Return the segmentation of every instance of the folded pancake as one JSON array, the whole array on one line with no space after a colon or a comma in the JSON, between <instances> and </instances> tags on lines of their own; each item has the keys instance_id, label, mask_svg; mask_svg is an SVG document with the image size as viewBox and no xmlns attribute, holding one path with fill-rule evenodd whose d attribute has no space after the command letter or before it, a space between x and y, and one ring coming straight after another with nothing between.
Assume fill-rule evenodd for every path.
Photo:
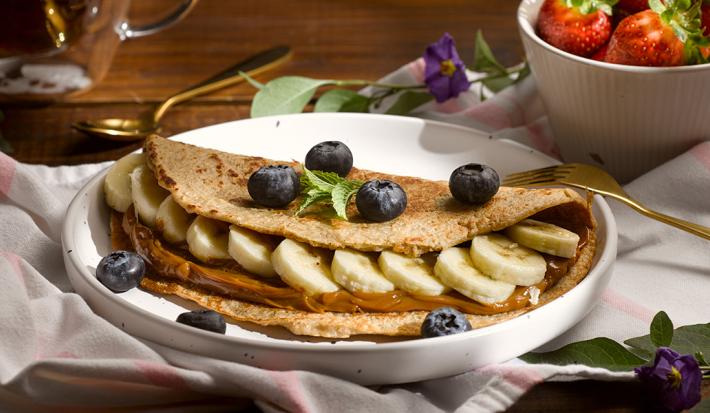
<instances>
[{"instance_id":1,"label":"folded pancake","mask_svg":"<svg viewBox=\"0 0 710 413\"><path fill-rule=\"evenodd\" d=\"M272 209L259 206L249 196L246 185L250 175L262 166L285 163L262 158L226 153L151 136L145 141L146 162L160 185L169 191L174 201L188 212L262 233L303 242L312 246L332 250L347 248L360 251L393 251L412 256L438 252L471 240L474 236L501 230L530 217L559 225L579 234L581 240L574 258L560 261L548 256L548 270L543 281L534 287L543 293L533 298L529 288L519 287L505 303L487 304L477 303L455 292L429 297L424 297L398 291L377 294L353 293L343 290L310 297L290 287L277 278L273 280L255 276L234 263L201 263L183 250L170 246L137 219L131 209L121 218L117 213L111 223L114 246L134 249L146 258L152 269L141 284L143 288L160 293L178 295L237 320L285 327L294 334L329 337L346 337L363 334L418 336L423 318L432 309L448 304L465 312L474 328L486 326L516 317L563 294L584 278L590 268L595 249L594 222L589 203L573 190L556 188L534 190L502 187L490 201L480 206L464 205L453 199L448 188L448 183L354 169L347 178L360 180L387 179L397 182L407 193L408 205L404 213L392 221L376 223L363 220L352 205L348 211L349 221L344 221L324 212L295 216L298 201L283 209ZM299 164L289 163L299 172Z\"/></svg>"}]
</instances>

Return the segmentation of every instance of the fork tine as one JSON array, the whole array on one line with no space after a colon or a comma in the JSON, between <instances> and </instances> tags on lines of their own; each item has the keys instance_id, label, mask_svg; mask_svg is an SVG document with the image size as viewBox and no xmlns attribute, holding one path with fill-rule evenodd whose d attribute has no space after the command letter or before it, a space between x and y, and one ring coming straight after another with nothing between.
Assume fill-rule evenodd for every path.
<instances>
[{"instance_id":1,"label":"fork tine","mask_svg":"<svg viewBox=\"0 0 710 413\"><path fill-rule=\"evenodd\" d=\"M505 180L500 184L503 186L513 187L534 186L554 184L560 182L555 178L537 178L535 179L529 179L509 180Z\"/></svg>"},{"instance_id":2,"label":"fork tine","mask_svg":"<svg viewBox=\"0 0 710 413\"><path fill-rule=\"evenodd\" d=\"M563 172L567 173L572 171L574 169L574 165L568 164L562 165L556 165L537 169L526 171L510 174L505 179L514 179L518 178L535 176L539 174L542 174L558 172Z\"/></svg>"},{"instance_id":3,"label":"fork tine","mask_svg":"<svg viewBox=\"0 0 710 413\"><path fill-rule=\"evenodd\" d=\"M523 184L529 182L543 180L551 181L555 180L559 180L563 179L569 175L565 172L559 172L555 171L553 172L549 172L541 173L525 176L514 177L508 176L503 180L503 184Z\"/></svg>"}]
</instances>

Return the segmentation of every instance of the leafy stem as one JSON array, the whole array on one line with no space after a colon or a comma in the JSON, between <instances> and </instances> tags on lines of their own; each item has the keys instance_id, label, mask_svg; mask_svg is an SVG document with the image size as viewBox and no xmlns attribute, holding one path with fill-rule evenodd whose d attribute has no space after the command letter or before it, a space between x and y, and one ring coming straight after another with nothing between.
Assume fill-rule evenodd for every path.
<instances>
[{"instance_id":1,"label":"leafy stem","mask_svg":"<svg viewBox=\"0 0 710 413\"><path fill-rule=\"evenodd\" d=\"M385 83L380 83L375 81L363 80L352 79L350 80L336 80L333 84L340 87L355 86L369 86L386 89L391 89L396 91L407 90L415 90L419 89L423 90L427 88L426 84L408 85L401 85Z\"/></svg>"},{"instance_id":2,"label":"leafy stem","mask_svg":"<svg viewBox=\"0 0 710 413\"><path fill-rule=\"evenodd\" d=\"M336 173L313 170L313 172L302 165L303 172L300 178L302 200L296 214L299 215L312 205L317 204L331 206L334 210L339 218L347 220L347 206L350 200L357 192L364 182L357 180L349 180L340 176Z\"/></svg>"}]
</instances>

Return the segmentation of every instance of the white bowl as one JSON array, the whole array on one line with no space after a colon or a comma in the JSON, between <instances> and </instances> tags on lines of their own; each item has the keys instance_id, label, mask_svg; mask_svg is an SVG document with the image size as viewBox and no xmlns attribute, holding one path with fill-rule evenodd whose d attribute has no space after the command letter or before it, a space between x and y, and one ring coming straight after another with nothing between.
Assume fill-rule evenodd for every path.
<instances>
[{"instance_id":1,"label":"white bowl","mask_svg":"<svg viewBox=\"0 0 710 413\"><path fill-rule=\"evenodd\" d=\"M573 55L548 44L537 35L535 29L538 13L543 0L523 0L518 9L517 20L525 51L550 121L551 127L565 161L590 163L601 166L622 182L627 182L687 150L707 137L710 130L710 64L664 68L631 66L605 63Z\"/></svg>"},{"instance_id":2,"label":"white bowl","mask_svg":"<svg viewBox=\"0 0 710 413\"><path fill-rule=\"evenodd\" d=\"M195 307L191 303L172 297L164 298L140 289L115 295L96 280L95 269L100 259L111 251L108 229L109 209L105 204L102 189L105 172L100 173L78 192L68 209L62 234L66 270L77 293L84 297L95 312L132 335L192 353L277 370L299 369L320 372L364 384L381 384L410 382L456 374L481 366L508 360L533 349L561 334L583 318L598 301L611 276L616 253L617 237L615 221L608 206L601 197L595 197L594 213L599 225L597 229L598 248L591 271L578 286L549 304L506 322L462 334L428 339L403 339L362 336L355 339L335 341L294 336L279 328L263 328L229 323L226 335L215 334L175 323L176 315ZM310 147L320 141L336 138L343 141L352 149L356 166L393 173L416 175L434 179L446 179L455 167L468 162L478 162L490 164L502 175L556 163L551 158L515 142L491 140L487 134L471 129L418 119L378 115L346 114L309 114L254 119L227 123L191 131L172 137L176 140L221 150L280 159L302 159Z\"/></svg>"}]
</instances>

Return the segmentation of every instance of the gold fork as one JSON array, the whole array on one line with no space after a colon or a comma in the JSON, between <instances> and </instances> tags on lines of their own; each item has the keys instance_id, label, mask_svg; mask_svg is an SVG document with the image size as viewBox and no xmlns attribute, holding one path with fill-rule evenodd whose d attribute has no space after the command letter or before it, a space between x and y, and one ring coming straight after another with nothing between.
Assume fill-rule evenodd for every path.
<instances>
[{"instance_id":1,"label":"gold fork","mask_svg":"<svg viewBox=\"0 0 710 413\"><path fill-rule=\"evenodd\" d=\"M616 180L603 170L592 165L572 163L543 168L509 175L505 178L502 184L506 186L546 186L560 184L582 189L613 198L624 203L646 216L704 238L710 240L710 228L660 213L646 207L629 196L622 188Z\"/></svg>"}]
</instances>

